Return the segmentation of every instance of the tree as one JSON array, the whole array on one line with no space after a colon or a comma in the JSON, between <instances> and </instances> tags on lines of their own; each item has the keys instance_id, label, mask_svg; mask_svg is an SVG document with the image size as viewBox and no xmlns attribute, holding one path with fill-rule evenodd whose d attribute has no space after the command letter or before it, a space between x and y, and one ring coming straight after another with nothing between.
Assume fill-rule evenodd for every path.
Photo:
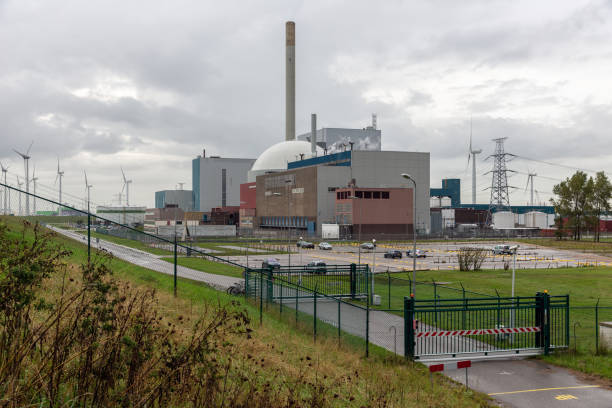
<instances>
[{"instance_id":1,"label":"tree","mask_svg":"<svg viewBox=\"0 0 612 408\"><path fill-rule=\"evenodd\" d=\"M577 171L572 177L554 186L553 193L558 197L551 200L556 212L562 217L568 217L568 225L573 231L573 236L575 240L580 240L582 230L586 225L587 217L591 212L591 206L593 202L594 181L581 171Z\"/></svg>"},{"instance_id":2,"label":"tree","mask_svg":"<svg viewBox=\"0 0 612 408\"><path fill-rule=\"evenodd\" d=\"M603 171L597 173L594 180L591 201L592 214L595 221L594 236L595 241L599 242L600 236L599 220L600 220L602 214L610 212L611 208L610 201L612 198L612 185Z\"/></svg>"}]
</instances>

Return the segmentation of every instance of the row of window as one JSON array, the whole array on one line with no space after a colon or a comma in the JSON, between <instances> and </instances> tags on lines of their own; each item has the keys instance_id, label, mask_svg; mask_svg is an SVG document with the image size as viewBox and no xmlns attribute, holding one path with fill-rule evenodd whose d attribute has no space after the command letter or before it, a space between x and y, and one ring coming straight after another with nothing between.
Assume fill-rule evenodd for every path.
<instances>
[{"instance_id":1,"label":"row of window","mask_svg":"<svg viewBox=\"0 0 612 408\"><path fill-rule=\"evenodd\" d=\"M390 191L355 191L355 197L359 199L361 198L366 199L390 199ZM350 191L341 191L337 193L337 199L340 200L346 199L350 199L351 197Z\"/></svg>"}]
</instances>

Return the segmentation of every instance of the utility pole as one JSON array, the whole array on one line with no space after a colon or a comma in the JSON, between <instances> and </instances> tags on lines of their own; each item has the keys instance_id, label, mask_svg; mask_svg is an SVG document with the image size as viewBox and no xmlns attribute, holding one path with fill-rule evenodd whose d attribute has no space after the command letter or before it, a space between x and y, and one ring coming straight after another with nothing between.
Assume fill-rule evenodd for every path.
<instances>
[{"instance_id":1,"label":"utility pole","mask_svg":"<svg viewBox=\"0 0 612 408\"><path fill-rule=\"evenodd\" d=\"M492 170L487 173L492 173L492 179L489 208L487 217L490 222L491 213L502 210L510 211L509 191L508 178L507 173L515 171L507 169L507 163L508 157L514 157L515 155L504 152L504 143L507 137L493 139L496 143L494 155L488 156L493 158L494 161Z\"/></svg>"}]
</instances>

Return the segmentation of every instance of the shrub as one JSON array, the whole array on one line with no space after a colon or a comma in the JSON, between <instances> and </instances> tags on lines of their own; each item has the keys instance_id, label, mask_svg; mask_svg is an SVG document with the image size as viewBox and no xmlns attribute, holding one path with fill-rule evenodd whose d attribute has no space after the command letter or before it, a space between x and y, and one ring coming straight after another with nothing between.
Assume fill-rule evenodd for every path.
<instances>
[{"instance_id":1,"label":"shrub","mask_svg":"<svg viewBox=\"0 0 612 408\"><path fill-rule=\"evenodd\" d=\"M463 247L459 249L457 255L459 267L460 271L480 270L483 263L486 258L487 250L483 248L473 247Z\"/></svg>"}]
</instances>

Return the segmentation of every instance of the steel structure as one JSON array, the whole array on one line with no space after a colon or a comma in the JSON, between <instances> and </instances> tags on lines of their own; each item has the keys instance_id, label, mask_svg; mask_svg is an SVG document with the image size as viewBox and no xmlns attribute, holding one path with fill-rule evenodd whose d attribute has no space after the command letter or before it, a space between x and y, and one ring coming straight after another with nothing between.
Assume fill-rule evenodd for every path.
<instances>
[{"instance_id":1,"label":"steel structure","mask_svg":"<svg viewBox=\"0 0 612 408\"><path fill-rule=\"evenodd\" d=\"M469 145L468 166L471 157L472 163L472 204L476 204L476 155L482 153L482 149L473 149L472 144L472 121L470 121L470 140Z\"/></svg>"},{"instance_id":2,"label":"steel structure","mask_svg":"<svg viewBox=\"0 0 612 408\"><path fill-rule=\"evenodd\" d=\"M489 213L501 210L510 210L509 189L507 173L512 171L507 168L507 157L514 157L514 155L504 151L504 143L507 137L499 138L493 139L496 143L495 151L494 154L489 156L493 158L493 169L488 173L492 173L492 179L489 209Z\"/></svg>"}]
</instances>

